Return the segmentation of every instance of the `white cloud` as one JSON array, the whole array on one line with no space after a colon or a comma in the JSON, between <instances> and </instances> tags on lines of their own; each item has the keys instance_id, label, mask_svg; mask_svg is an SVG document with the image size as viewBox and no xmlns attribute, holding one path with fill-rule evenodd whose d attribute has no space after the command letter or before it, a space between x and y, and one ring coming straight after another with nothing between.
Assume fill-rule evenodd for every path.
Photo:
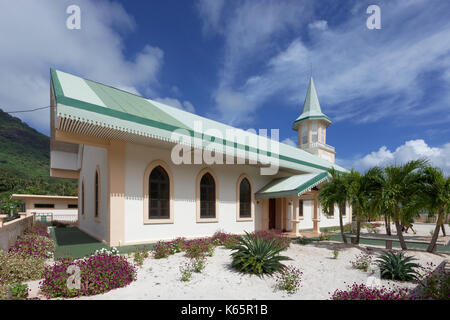
<instances>
[{"instance_id":1,"label":"white cloud","mask_svg":"<svg viewBox=\"0 0 450 320\"><path fill-rule=\"evenodd\" d=\"M297 143L292 139L291 138L287 138L281 141L281 142L294 147L297 147Z\"/></svg>"},{"instance_id":2,"label":"white cloud","mask_svg":"<svg viewBox=\"0 0 450 320\"><path fill-rule=\"evenodd\" d=\"M200 15L203 21L203 32L206 34L216 32L219 27L221 16L222 11L225 1L223 0L198 0L197 6Z\"/></svg>"},{"instance_id":3,"label":"white cloud","mask_svg":"<svg viewBox=\"0 0 450 320\"><path fill-rule=\"evenodd\" d=\"M188 101L185 101L181 102L180 100L173 98L167 97L165 98L158 98L154 99L154 100L173 107L188 111L188 112L195 113L195 108L192 103Z\"/></svg>"},{"instance_id":4,"label":"white cloud","mask_svg":"<svg viewBox=\"0 0 450 320\"><path fill-rule=\"evenodd\" d=\"M411 140L407 141L393 151L389 150L386 146L383 146L377 151L372 152L358 159L354 160L352 165L356 170L364 171L374 166L383 166L394 164L403 164L411 160L415 160L421 158L425 158L429 160L432 165L442 168L447 174L450 174L450 143L446 143L441 147L431 147L422 139L415 140Z\"/></svg>"},{"instance_id":5,"label":"white cloud","mask_svg":"<svg viewBox=\"0 0 450 320\"><path fill-rule=\"evenodd\" d=\"M66 8L74 1L50 1L0 0L0 38L2 43L0 53L0 107L6 111L44 106L49 105L49 68L53 67L136 93L142 90L148 93L154 93L158 87L157 76L163 62L163 50L148 44L131 59L127 59L124 54L123 36L135 29L135 22L119 3L103 0L94 1L82 0L75 2L81 8L81 30L70 30L66 28ZM20 118L39 130L48 133L49 125L48 110L38 112L17 114Z\"/></svg>"},{"instance_id":6,"label":"white cloud","mask_svg":"<svg viewBox=\"0 0 450 320\"><path fill-rule=\"evenodd\" d=\"M312 30L318 30L323 31L327 29L328 28L328 24L326 20L318 20L308 24L308 27Z\"/></svg>"},{"instance_id":7,"label":"white cloud","mask_svg":"<svg viewBox=\"0 0 450 320\"><path fill-rule=\"evenodd\" d=\"M335 121L349 120L361 123L373 122L387 119L401 122L419 120L418 124L449 123L448 104L450 100L450 91L444 91L431 98L425 75L430 72L441 73L432 81L441 81L440 87L444 88L450 84L450 21L444 12L448 11L448 4L443 1L432 6L422 0L408 2L392 1L383 3L382 30L368 30L365 25L366 7L357 2L348 12L349 16L330 26L325 20L316 20L310 10L305 10L295 2L245 2L233 9L235 14L228 14L224 24L224 66L219 75L219 84L214 96L219 96L223 90L244 97L249 102L230 117L229 106L217 103L217 112L224 121L245 120L273 97L282 97L299 111L306 91L311 63L320 101L324 111ZM301 32L309 24L309 28L320 28L321 32ZM283 49L276 45L287 42ZM304 34L309 34L307 41Z\"/></svg>"}]
</instances>

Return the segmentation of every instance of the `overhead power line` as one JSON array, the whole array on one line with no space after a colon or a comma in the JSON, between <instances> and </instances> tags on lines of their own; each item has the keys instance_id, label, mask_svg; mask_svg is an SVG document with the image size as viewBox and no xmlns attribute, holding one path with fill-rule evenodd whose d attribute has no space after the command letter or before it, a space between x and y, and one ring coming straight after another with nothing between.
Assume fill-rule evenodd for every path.
<instances>
[{"instance_id":1,"label":"overhead power line","mask_svg":"<svg viewBox=\"0 0 450 320\"><path fill-rule=\"evenodd\" d=\"M10 114L13 113L20 113L31 112L40 110L45 109L51 107L49 106L44 106L46 107L41 107L33 109L24 110L14 111L6 111L4 112Z\"/></svg>"}]
</instances>

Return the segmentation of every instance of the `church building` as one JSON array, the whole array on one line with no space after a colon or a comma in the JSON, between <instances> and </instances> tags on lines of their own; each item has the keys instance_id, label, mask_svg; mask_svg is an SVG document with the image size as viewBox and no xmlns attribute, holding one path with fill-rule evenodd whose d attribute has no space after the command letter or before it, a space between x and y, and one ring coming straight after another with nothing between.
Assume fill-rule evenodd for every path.
<instances>
[{"instance_id":1,"label":"church building","mask_svg":"<svg viewBox=\"0 0 450 320\"><path fill-rule=\"evenodd\" d=\"M111 246L132 245L173 239L178 237L193 238L211 236L217 231L239 234L252 231L273 229L298 235L305 231L320 232L320 227L339 226L339 210L336 206L327 216L322 210L318 201L319 189L332 178L327 171L330 167L344 173L348 170L335 164L335 148L326 144L326 131L331 121L321 110L314 83L311 77L301 115L293 122L292 129L298 132L298 148L281 143L273 130L243 130L106 85L51 68L50 96L51 108L51 164L50 175L54 177L78 179L78 226L82 231ZM347 206L343 214L345 224L351 222L351 207Z\"/></svg>"}]
</instances>

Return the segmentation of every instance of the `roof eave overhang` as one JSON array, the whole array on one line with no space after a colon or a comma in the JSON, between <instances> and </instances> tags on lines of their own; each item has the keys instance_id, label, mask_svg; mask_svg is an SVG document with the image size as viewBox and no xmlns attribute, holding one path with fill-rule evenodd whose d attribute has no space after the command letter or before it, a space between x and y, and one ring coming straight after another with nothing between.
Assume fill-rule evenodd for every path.
<instances>
[{"instance_id":1,"label":"roof eave overhang","mask_svg":"<svg viewBox=\"0 0 450 320\"><path fill-rule=\"evenodd\" d=\"M327 122L328 124L328 125L332 123L331 119L328 117L324 115L319 115L317 116L309 116L299 119L295 120L292 127L293 130L297 130L300 123L307 120L323 120Z\"/></svg>"}]
</instances>

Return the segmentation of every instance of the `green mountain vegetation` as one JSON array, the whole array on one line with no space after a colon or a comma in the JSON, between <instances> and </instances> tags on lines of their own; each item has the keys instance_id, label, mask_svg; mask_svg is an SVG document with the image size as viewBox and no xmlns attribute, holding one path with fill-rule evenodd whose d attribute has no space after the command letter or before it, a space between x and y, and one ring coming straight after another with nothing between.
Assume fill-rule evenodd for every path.
<instances>
[{"instance_id":1,"label":"green mountain vegetation","mask_svg":"<svg viewBox=\"0 0 450 320\"><path fill-rule=\"evenodd\" d=\"M0 108L0 210L8 208L8 212L11 205L17 205L19 203L9 200L10 194L15 193L46 194L57 195L77 195L77 181L72 179L67 179L53 178L49 176L50 156L50 138L32 128L18 118L12 116L4 112Z\"/></svg>"}]
</instances>

